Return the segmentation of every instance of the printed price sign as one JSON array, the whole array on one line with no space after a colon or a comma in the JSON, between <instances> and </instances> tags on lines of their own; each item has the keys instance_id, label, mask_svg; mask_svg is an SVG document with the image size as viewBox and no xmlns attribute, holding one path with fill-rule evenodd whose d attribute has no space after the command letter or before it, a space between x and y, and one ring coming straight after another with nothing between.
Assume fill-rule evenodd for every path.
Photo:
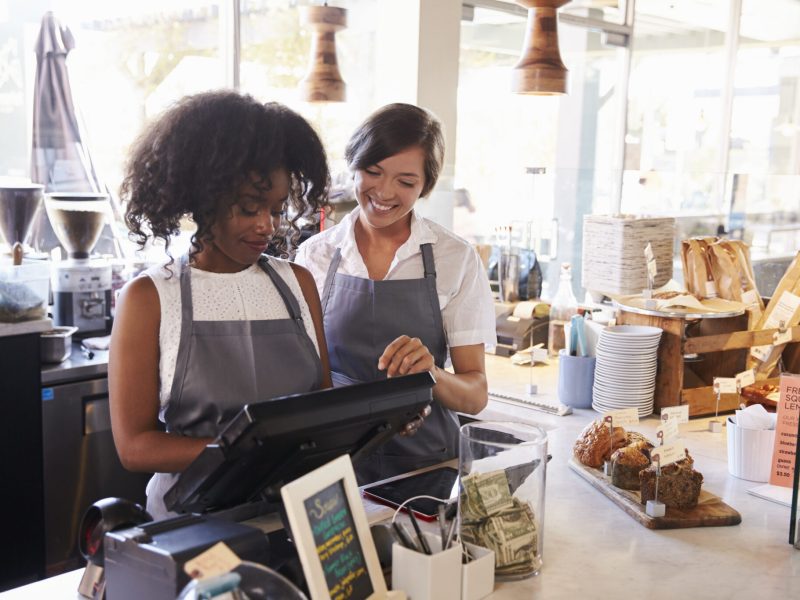
<instances>
[{"instance_id":1,"label":"printed price sign","mask_svg":"<svg viewBox=\"0 0 800 600\"><path fill-rule=\"evenodd\" d=\"M780 398L777 409L777 419L772 461L772 466L769 483L773 485L792 488L793 483L793 476L797 450L797 443L798 419L800 419L800 375L781 375L779 384Z\"/></svg>"},{"instance_id":2,"label":"printed price sign","mask_svg":"<svg viewBox=\"0 0 800 600\"><path fill-rule=\"evenodd\" d=\"M715 377L713 386L715 393L722 394L738 394L737 383L737 378Z\"/></svg>"},{"instance_id":3,"label":"printed price sign","mask_svg":"<svg viewBox=\"0 0 800 600\"><path fill-rule=\"evenodd\" d=\"M748 370L744 371L737 374L735 380L737 382L740 389L746 387L755 383L755 372L752 368Z\"/></svg>"},{"instance_id":4,"label":"printed price sign","mask_svg":"<svg viewBox=\"0 0 800 600\"><path fill-rule=\"evenodd\" d=\"M610 411L604 413L604 419L607 417L612 417L614 426L619 426L623 427L638 424L639 422L638 410L635 408L629 408L627 409L622 409Z\"/></svg>"},{"instance_id":5,"label":"printed price sign","mask_svg":"<svg viewBox=\"0 0 800 600\"><path fill-rule=\"evenodd\" d=\"M666 419L657 429L657 431L662 433L661 438L665 445L677 440L680 434L679 433L678 421L675 419Z\"/></svg>"},{"instance_id":6,"label":"printed price sign","mask_svg":"<svg viewBox=\"0 0 800 600\"><path fill-rule=\"evenodd\" d=\"M655 456L659 456L660 464L662 468L685 458L685 448L683 444L678 442L673 442L650 450L651 456L655 461Z\"/></svg>"},{"instance_id":7,"label":"printed price sign","mask_svg":"<svg viewBox=\"0 0 800 600\"><path fill-rule=\"evenodd\" d=\"M223 542L219 542L201 554L185 563L184 570L188 575L194 579L203 579L218 576L229 572L236 568L241 562L238 556Z\"/></svg>"},{"instance_id":8,"label":"printed price sign","mask_svg":"<svg viewBox=\"0 0 800 600\"><path fill-rule=\"evenodd\" d=\"M666 414L669 420L676 420L677 423L688 423L689 419L689 405L680 405L682 406L666 407L661 409L662 420Z\"/></svg>"}]
</instances>

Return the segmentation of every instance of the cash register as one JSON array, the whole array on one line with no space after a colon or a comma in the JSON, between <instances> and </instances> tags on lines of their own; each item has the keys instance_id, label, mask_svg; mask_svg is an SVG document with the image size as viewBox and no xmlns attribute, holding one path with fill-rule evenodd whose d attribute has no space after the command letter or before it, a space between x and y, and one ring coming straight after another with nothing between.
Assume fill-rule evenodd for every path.
<instances>
[{"instance_id":1,"label":"cash register","mask_svg":"<svg viewBox=\"0 0 800 600\"><path fill-rule=\"evenodd\" d=\"M494 351L496 355L508 357L524 349L539 343L547 344L549 312L549 304L538 301L523 301L519 302L495 302L497 345Z\"/></svg>"},{"instance_id":2,"label":"cash register","mask_svg":"<svg viewBox=\"0 0 800 600\"><path fill-rule=\"evenodd\" d=\"M281 510L280 487L343 454L349 454L355 460L370 453L414 419L432 400L433 377L427 372L367 383L278 398L245 406L220 434L180 476L165 496L165 505L181 516L104 533L104 574L106 595L113 600L174 598L190 580L182 567L186 562L221 540L226 542L241 559L261 563L279 570L293 550L284 533L268 538L261 530L241 522L259 513Z\"/></svg>"}]
</instances>

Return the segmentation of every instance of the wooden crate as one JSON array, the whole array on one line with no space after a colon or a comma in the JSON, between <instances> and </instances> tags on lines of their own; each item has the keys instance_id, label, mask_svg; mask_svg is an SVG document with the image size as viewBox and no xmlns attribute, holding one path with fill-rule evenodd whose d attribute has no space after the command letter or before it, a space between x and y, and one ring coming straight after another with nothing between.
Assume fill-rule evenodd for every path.
<instances>
[{"instance_id":1,"label":"wooden crate","mask_svg":"<svg viewBox=\"0 0 800 600\"><path fill-rule=\"evenodd\" d=\"M778 330L747 331L747 314L735 317L697 319L689 320L677 317L660 317L637 314L620 308L617 324L648 325L663 329L658 351L658 364L654 402L654 409L657 414L664 407L688 404L690 417L714 414L716 401L713 385L713 377L733 377L746 368L746 360L750 347L771 344L773 335ZM723 394L720 399L719 412L729 412L738 408L741 400L737 394ZM800 357L800 344L793 343L787 346L785 353L792 364L789 369L798 364L796 357ZM792 342L800 342L800 326L792 328ZM700 360L696 362L687 362L683 356L697 354Z\"/></svg>"}]
</instances>

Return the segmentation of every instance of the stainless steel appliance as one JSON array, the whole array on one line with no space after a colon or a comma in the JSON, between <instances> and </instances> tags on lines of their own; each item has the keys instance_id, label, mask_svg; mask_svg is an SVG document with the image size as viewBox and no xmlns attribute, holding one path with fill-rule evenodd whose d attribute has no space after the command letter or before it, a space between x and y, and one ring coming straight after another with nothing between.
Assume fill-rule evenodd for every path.
<instances>
[{"instance_id":1,"label":"stainless steel appliance","mask_svg":"<svg viewBox=\"0 0 800 600\"><path fill-rule=\"evenodd\" d=\"M86 359L74 345L70 360L57 366L42 368L42 440L44 495L45 559L47 575L51 575L81 566L84 562L78 551L77 539L80 522L85 510L98 499L114 496L145 504L145 487L150 474L127 472L119 461L111 431L105 358Z\"/></svg>"},{"instance_id":2,"label":"stainless steel appliance","mask_svg":"<svg viewBox=\"0 0 800 600\"><path fill-rule=\"evenodd\" d=\"M110 211L108 196L103 194L81 193L55 193L46 195L45 204L49 220L61 244L67 249L68 259L53 264L53 318L57 325L78 327L81 336L110 332L111 308L112 270L110 261L100 258L91 258L91 252L97 242Z\"/></svg>"}]
</instances>

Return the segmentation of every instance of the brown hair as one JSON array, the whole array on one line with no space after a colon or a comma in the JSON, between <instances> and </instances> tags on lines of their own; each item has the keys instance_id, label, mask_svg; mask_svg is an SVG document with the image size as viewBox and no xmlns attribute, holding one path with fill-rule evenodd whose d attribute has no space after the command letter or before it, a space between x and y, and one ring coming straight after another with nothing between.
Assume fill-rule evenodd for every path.
<instances>
[{"instance_id":1,"label":"brown hair","mask_svg":"<svg viewBox=\"0 0 800 600\"><path fill-rule=\"evenodd\" d=\"M269 174L280 167L287 170L291 179L289 201L293 214L289 221L290 231L273 237L273 245L284 254L298 231L297 220L317 213L327 205L327 192L330 181L325 152L320 140L310 124L297 113L278 103L262 103L247 95L232 91L213 91L186 97L169 109L145 130L132 149L120 195L127 203L125 220L134 239L143 247L149 239L163 239L168 250L171 237L178 233L182 216L190 216L198 228L192 238L193 254L212 238L211 229L223 203L233 204L236 189L254 172L269 184Z\"/></svg>"},{"instance_id":2,"label":"brown hair","mask_svg":"<svg viewBox=\"0 0 800 600\"><path fill-rule=\"evenodd\" d=\"M348 142L345 153L348 166L351 170L366 169L389 157L414 146L418 146L424 151L424 182L421 197L427 196L436 184L444 159L444 139L440 122L433 114L426 110L410 104L394 103L385 106L372 113L355 131Z\"/></svg>"}]
</instances>

